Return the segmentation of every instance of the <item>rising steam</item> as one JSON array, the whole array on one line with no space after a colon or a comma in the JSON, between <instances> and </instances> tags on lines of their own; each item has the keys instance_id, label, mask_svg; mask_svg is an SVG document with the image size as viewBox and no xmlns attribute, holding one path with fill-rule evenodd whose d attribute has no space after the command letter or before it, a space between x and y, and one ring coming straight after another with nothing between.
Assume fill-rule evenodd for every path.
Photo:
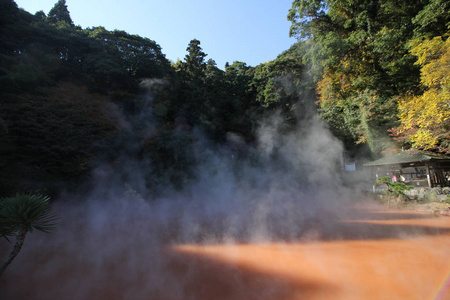
<instances>
[{"instance_id":1,"label":"rising steam","mask_svg":"<svg viewBox=\"0 0 450 300\"><path fill-rule=\"evenodd\" d=\"M313 227L324 220L321 216L331 216L350 195L340 184L340 161L342 146L318 120L311 118L300 123L297 129L286 134L282 133L280 115L274 115L261 124L258 130L258 146L247 146L237 134L229 133L229 144L239 144L239 151L230 146L212 146L203 135L197 134L192 150L200 164L195 167L195 180L181 190L172 188L166 181L166 189L156 197L146 189L145 179L153 165L134 160L122 152L113 164L100 165L93 171L93 189L87 197L81 200L71 195L63 195L64 200L55 203L55 209L62 218L57 231L50 235L35 234L28 240L20 256L11 268L1 285L8 299L98 299L185 299L183 295L188 287L181 284L174 285L174 262L166 252L167 246L181 244L202 244L206 245L280 241L286 242L309 237L320 238L320 232L311 233ZM139 122L152 121L150 99L143 97L144 110L132 122L121 120L122 126L132 130L140 127ZM164 82L145 81L143 85L158 89ZM2 250L9 246L2 241ZM25 289L22 280L29 281ZM190 271L184 270L186 277Z\"/></svg>"}]
</instances>

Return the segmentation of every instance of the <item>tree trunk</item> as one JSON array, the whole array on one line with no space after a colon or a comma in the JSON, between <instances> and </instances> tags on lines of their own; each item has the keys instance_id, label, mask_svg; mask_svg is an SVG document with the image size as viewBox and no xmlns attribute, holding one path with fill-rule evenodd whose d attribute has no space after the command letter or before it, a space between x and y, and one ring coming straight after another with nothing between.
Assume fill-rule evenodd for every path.
<instances>
[{"instance_id":1,"label":"tree trunk","mask_svg":"<svg viewBox=\"0 0 450 300\"><path fill-rule=\"evenodd\" d=\"M23 228L17 233L16 238L16 242L13 249L8 257L1 267L0 270L0 277L1 277L3 273L9 265L19 253L24 243L25 237L28 231L27 228Z\"/></svg>"},{"instance_id":2,"label":"tree trunk","mask_svg":"<svg viewBox=\"0 0 450 300\"><path fill-rule=\"evenodd\" d=\"M389 193L388 198L387 207L389 210L390 206L391 196L391 192L387 192Z\"/></svg>"}]
</instances>

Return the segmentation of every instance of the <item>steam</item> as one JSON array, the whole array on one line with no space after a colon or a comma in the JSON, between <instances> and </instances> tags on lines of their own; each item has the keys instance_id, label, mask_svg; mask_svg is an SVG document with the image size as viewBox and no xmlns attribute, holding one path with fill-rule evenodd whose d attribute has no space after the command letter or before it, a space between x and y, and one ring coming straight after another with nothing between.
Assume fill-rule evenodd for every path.
<instances>
[{"instance_id":1,"label":"steam","mask_svg":"<svg viewBox=\"0 0 450 300\"><path fill-rule=\"evenodd\" d=\"M313 225L325 221L320 216L334 214L350 196L351 192L341 186L339 161L343 147L317 119L311 118L300 123L297 129L283 134L281 114L276 114L262 123L259 129L257 146L247 146L242 138L229 132L227 145L220 147L213 145L199 132L194 131L196 135L192 150L196 155L195 180L180 191L168 185L164 192L156 196L148 191L145 178L153 166L148 163L131 159L124 153L120 153L113 164L99 165L92 174L93 189L83 200L73 195L63 195L64 201L55 203L55 209L62 219L56 232L50 235L34 234L26 242L23 252L8 271L2 287L11 299L29 298L38 299L93 299L109 288L108 299L147 299L150 294L155 300L164 293L169 293L168 299L183 299L186 286L174 284L173 261L167 253L167 246L181 244L225 244L280 241L287 242L304 238L319 237L320 233L311 234ZM152 120L151 95L140 98L142 108L133 120L121 120L121 124L140 135L152 128L151 124L141 125ZM156 90L166 83L162 81L147 80L141 83L148 88ZM31 283L25 291L17 281L24 273ZM2 242L0 254L4 256L8 245ZM131 139L130 151L136 146ZM244 151L246 155L238 155L238 151ZM121 290L120 294L114 294L114 290Z\"/></svg>"},{"instance_id":2,"label":"steam","mask_svg":"<svg viewBox=\"0 0 450 300\"><path fill-rule=\"evenodd\" d=\"M108 212L121 218L135 218L134 213L139 214L139 218L152 220L155 227L165 232L164 238L176 243L210 243L291 240L303 236L306 224L323 210L332 211L338 208L350 196L350 191L343 188L341 182L341 167L339 163L342 150L340 142L334 138L319 120L312 118L300 124L298 130L283 134L281 114L276 114L262 123L258 131L258 142L256 147L246 146L242 138L232 132L228 136L228 143L222 147L213 146L200 132L196 131L192 152L196 154L195 160L200 163L195 167L195 174L191 184L180 190L173 188L166 182L167 188L157 197L146 191L145 177L148 176L151 165L124 157L117 159L113 166L105 165L98 167L93 174L95 186L86 202L101 206L85 217L96 224L100 220L107 222L116 217L108 215ZM147 208L135 212L137 205ZM244 147L246 155L237 155ZM119 210L115 215L112 211L119 206ZM65 215L71 210L65 210ZM155 231L156 236L161 234Z\"/></svg>"},{"instance_id":3,"label":"steam","mask_svg":"<svg viewBox=\"0 0 450 300\"><path fill-rule=\"evenodd\" d=\"M140 84L141 88L145 89L150 92L154 92L153 93L161 91L164 87L168 85L169 82L165 79L157 78L147 78L143 80L142 80Z\"/></svg>"}]
</instances>

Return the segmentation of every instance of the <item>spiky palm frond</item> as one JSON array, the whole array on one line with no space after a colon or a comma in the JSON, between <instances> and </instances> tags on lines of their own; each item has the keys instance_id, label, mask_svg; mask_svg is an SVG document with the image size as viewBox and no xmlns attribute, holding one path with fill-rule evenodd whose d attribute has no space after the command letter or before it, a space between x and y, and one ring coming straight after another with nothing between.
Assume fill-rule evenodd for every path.
<instances>
[{"instance_id":1,"label":"spiky palm frond","mask_svg":"<svg viewBox=\"0 0 450 300\"><path fill-rule=\"evenodd\" d=\"M56 224L57 216L52 213L50 205L50 198L42 195L24 194L17 194L15 197L0 198L0 236L7 237L15 234L19 231L24 229L31 232L35 229L44 232L50 232Z\"/></svg>"}]
</instances>

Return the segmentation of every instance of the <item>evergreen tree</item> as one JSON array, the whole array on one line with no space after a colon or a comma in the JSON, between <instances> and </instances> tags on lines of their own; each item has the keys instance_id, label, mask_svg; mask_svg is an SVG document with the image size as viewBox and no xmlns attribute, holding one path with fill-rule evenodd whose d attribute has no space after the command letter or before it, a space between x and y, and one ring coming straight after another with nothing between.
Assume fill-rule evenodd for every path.
<instances>
[{"instance_id":1,"label":"evergreen tree","mask_svg":"<svg viewBox=\"0 0 450 300\"><path fill-rule=\"evenodd\" d=\"M17 15L19 11L18 8L17 4L12 0L3 0L1 1L0 2L0 33L5 30L4 25L12 23L17 19ZM4 41L1 42L4 43Z\"/></svg>"},{"instance_id":2,"label":"evergreen tree","mask_svg":"<svg viewBox=\"0 0 450 300\"><path fill-rule=\"evenodd\" d=\"M39 19L37 20L44 21L46 19L46 15L44 11L40 10L36 12L34 16L37 18Z\"/></svg>"},{"instance_id":3,"label":"evergreen tree","mask_svg":"<svg viewBox=\"0 0 450 300\"><path fill-rule=\"evenodd\" d=\"M70 25L73 25L73 22L70 16L65 0L58 0L58 1L54 6L49 12L47 18L47 19L50 23L65 22Z\"/></svg>"},{"instance_id":4,"label":"evergreen tree","mask_svg":"<svg viewBox=\"0 0 450 300\"><path fill-rule=\"evenodd\" d=\"M196 39L192 39L186 49L188 53L185 57L185 61L184 65L185 69L189 76L195 77L199 76L203 76L206 68L206 64L204 60L207 55L205 54L200 46L200 41Z\"/></svg>"}]
</instances>

